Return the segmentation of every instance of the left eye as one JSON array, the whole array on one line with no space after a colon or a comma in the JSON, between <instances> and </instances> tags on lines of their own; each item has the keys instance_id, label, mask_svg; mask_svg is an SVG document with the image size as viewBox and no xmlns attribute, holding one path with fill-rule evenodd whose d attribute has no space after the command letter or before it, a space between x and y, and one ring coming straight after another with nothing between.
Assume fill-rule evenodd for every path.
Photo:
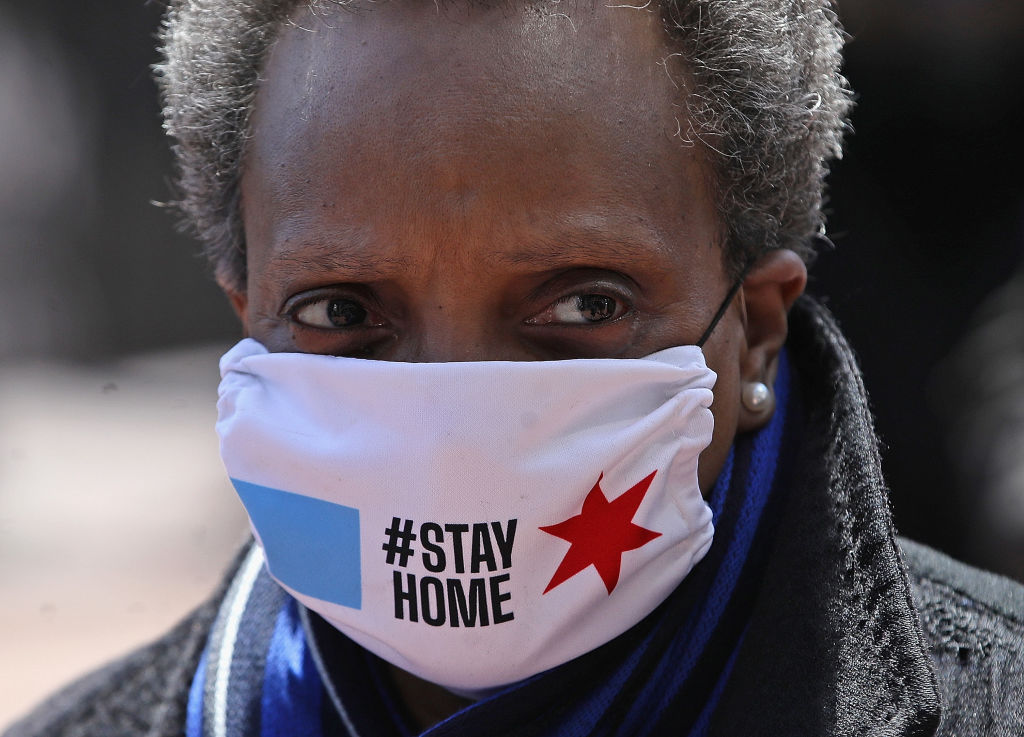
<instances>
[{"instance_id":1,"label":"left eye","mask_svg":"<svg viewBox=\"0 0 1024 737\"><path fill-rule=\"evenodd\" d=\"M581 294L563 297L548 307L541 313L527 320L527 324L563 324L586 325L612 321L622 316L626 311L626 307L619 299L603 294Z\"/></svg>"}]
</instances>

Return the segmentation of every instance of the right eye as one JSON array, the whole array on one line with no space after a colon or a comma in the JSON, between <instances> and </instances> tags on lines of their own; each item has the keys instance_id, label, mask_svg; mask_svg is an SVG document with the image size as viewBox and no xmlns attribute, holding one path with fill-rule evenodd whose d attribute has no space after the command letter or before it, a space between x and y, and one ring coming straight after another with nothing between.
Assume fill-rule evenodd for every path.
<instances>
[{"instance_id":1,"label":"right eye","mask_svg":"<svg viewBox=\"0 0 1024 737\"><path fill-rule=\"evenodd\" d=\"M375 326L381 324L371 320L371 316L362 304L352 299L335 297L324 297L303 304L292 310L290 314L291 319L303 326L320 329L333 330Z\"/></svg>"}]
</instances>

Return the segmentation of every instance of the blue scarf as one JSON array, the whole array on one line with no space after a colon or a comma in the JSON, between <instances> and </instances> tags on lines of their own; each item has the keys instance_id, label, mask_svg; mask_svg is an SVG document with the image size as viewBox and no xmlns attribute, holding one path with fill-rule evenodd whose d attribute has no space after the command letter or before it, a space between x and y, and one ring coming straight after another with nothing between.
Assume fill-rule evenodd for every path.
<instances>
[{"instance_id":1,"label":"blue scarf","mask_svg":"<svg viewBox=\"0 0 1024 737\"><path fill-rule=\"evenodd\" d=\"M615 640L571 662L511 686L464 709L422 733L426 737L477 735L520 737L581 737L593 735L706 735L743 639L772 536L773 515L787 483L782 469L795 446L799 414L797 398L792 396L788 361L782 353L775 387L777 406L769 425L756 433L738 437L708 500L714 515L715 539L708 553L666 601L648 617ZM196 672L189 697L186 737L412 737L418 734L389 681L384 663L339 633L283 592L266 573L255 545L232 582Z\"/></svg>"}]
</instances>

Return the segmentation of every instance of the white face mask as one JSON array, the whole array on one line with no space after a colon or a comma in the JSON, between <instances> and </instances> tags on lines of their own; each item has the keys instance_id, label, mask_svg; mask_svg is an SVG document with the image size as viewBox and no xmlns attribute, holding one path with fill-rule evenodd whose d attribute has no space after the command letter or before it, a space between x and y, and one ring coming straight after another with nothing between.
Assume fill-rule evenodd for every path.
<instances>
[{"instance_id":1,"label":"white face mask","mask_svg":"<svg viewBox=\"0 0 1024 737\"><path fill-rule=\"evenodd\" d=\"M222 358L218 429L225 466L246 508L272 575L296 598L356 642L402 669L456 691L475 692L518 681L584 654L631 628L664 600L708 550L713 536L712 515L698 488L697 462L712 436L711 391L716 378L696 345L671 348L645 358L525 362L401 363L288 353L270 354L260 343L246 338Z\"/></svg>"}]
</instances>

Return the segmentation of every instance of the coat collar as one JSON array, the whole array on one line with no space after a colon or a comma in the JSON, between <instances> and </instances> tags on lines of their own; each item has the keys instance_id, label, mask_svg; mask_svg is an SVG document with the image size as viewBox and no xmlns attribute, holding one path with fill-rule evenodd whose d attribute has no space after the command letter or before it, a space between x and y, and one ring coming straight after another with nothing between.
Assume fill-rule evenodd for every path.
<instances>
[{"instance_id":1,"label":"coat collar","mask_svg":"<svg viewBox=\"0 0 1024 737\"><path fill-rule=\"evenodd\" d=\"M803 297L791 312L788 348L803 398L805 426L799 454L788 481L790 490L762 585L735 669L720 703L713 735L933 735L939 722L939 702L936 681L893 528L874 430L861 377L851 350L827 309Z\"/></svg>"}]
</instances>

